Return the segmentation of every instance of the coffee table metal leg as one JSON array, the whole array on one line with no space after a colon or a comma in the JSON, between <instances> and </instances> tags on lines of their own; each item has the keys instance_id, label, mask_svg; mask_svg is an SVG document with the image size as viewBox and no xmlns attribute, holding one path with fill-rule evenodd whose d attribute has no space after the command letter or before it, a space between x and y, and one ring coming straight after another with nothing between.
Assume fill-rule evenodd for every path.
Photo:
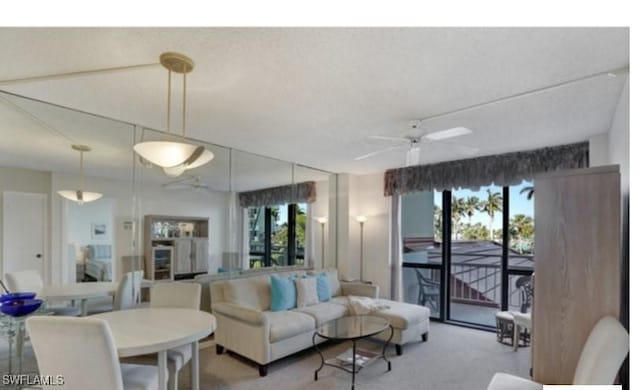
<instances>
[{"instance_id":1,"label":"coffee table metal leg","mask_svg":"<svg viewBox=\"0 0 640 390\"><path fill-rule=\"evenodd\" d=\"M389 326L390 330L391 330L389 338L386 341L383 347L382 355L383 359L387 362L388 366L388 371L391 371L392 367L391 366L391 361L387 359L386 354L386 350L390 342L393 338L394 332L394 328L391 326Z\"/></svg>"},{"instance_id":2,"label":"coffee table metal leg","mask_svg":"<svg viewBox=\"0 0 640 390\"><path fill-rule=\"evenodd\" d=\"M325 360L323 355L316 343L315 340L317 333L314 333L312 340L314 347L319 354L321 358L321 366L316 370L315 371L314 376L314 380L317 381L318 379L318 372L322 369L325 364Z\"/></svg>"},{"instance_id":3,"label":"coffee table metal leg","mask_svg":"<svg viewBox=\"0 0 640 390\"><path fill-rule=\"evenodd\" d=\"M351 385L352 390L354 390L355 386L356 365L356 340L352 340L352 350L353 354L352 359L352 387Z\"/></svg>"}]
</instances>

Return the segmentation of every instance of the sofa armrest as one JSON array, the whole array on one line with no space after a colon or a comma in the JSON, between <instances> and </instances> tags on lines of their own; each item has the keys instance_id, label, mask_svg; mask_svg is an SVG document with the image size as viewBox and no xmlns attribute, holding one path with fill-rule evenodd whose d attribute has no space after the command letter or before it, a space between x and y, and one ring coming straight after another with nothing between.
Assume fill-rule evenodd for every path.
<instances>
[{"instance_id":1,"label":"sofa armrest","mask_svg":"<svg viewBox=\"0 0 640 390\"><path fill-rule=\"evenodd\" d=\"M367 297L375 299L379 298L379 287L378 285L359 282L341 282L341 288L343 296L353 295L351 296L360 296Z\"/></svg>"},{"instance_id":2,"label":"sofa armrest","mask_svg":"<svg viewBox=\"0 0 640 390\"><path fill-rule=\"evenodd\" d=\"M266 316L264 315L262 311L246 306L226 302L224 303L216 303L212 305L212 312L220 314L254 325L261 325L266 324L267 320Z\"/></svg>"}]
</instances>

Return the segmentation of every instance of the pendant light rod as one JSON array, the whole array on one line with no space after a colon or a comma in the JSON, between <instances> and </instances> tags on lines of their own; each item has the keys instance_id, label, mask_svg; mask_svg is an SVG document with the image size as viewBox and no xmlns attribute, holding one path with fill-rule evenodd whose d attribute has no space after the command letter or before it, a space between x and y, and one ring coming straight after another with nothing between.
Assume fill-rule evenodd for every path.
<instances>
[{"instance_id":1,"label":"pendant light rod","mask_svg":"<svg viewBox=\"0 0 640 390\"><path fill-rule=\"evenodd\" d=\"M142 64L123 66L82 71L76 71L61 73L51 74L10 79L0 80L0 85L8 85L13 84L37 82L61 79L82 76L88 76L96 74L110 73L114 73L122 71L131 70L151 68L160 65L159 63L150 63L146 64Z\"/></svg>"},{"instance_id":2,"label":"pendant light rod","mask_svg":"<svg viewBox=\"0 0 640 390\"><path fill-rule=\"evenodd\" d=\"M172 73L171 69L168 69L168 89L167 110L167 132L170 133L171 131L171 85Z\"/></svg>"},{"instance_id":3,"label":"pendant light rod","mask_svg":"<svg viewBox=\"0 0 640 390\"><path fill-rule=\"evenodd\" d=\"M186 98L187 80L186 73L187 75L186 68L186 64L183 68L183 94L182 121L182 136L184 137L186 134Z\"/></svg>"}]
</instances>

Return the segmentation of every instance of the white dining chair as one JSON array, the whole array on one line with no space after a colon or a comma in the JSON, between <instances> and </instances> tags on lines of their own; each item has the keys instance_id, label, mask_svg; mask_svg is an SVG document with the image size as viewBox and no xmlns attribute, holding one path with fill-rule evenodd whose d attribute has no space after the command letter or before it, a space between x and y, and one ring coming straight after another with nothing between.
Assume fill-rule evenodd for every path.
<instances>
[{"instance_id":1,"label":"white dining chair","mask_svg":"<svg viewBox=\"0 0 640 390\"><path fill-rule=\"evenodd\" d=\"M609 315L599 320L592 330L583 348L574 374L573 385L611 385L615 380L618 371L629 351L629 335L622 325L614 318ZM542 390L544 385L525 379L504 373L496 373L488 386L487 390Z\"/></svg>"},{"instance_id":2,"label":"white dining chair","mask_svg":"<svg viewBox=\"0 0 640 390\"><path fill-rule=\"evenodd\" d=\"M198 310L200 309L201 292L201 285L198 283L173 282L169 283L157 283L152 286L150 292L150 308L184 308ZM169 373L168 385L169 389L174 390L178 389L178 372L192 359L192 350L191 344L187 344L167 351L167 365ZM157 355L147 355L130 358L124 361L140 364L157 364Z\"/></svg>"},{"instance_id":3,"label":"white dining chair","mask_svg":"<svg viewBox=\"0 0 640 390\"><path fill-rule=\"evenodd\" d=\"M35 316L26 320L26 327L31 336L34 351L41 375L50 376L54 379L60 377L64 382L64 388L75 389L110 390L158 390L158 368L153 366L119 364L116 347L108 323L103 319Z\"/></svg>"},{"instance_id":4,"label":"white dining chair","mask_svg":"<svg viewBox=\"0 0 640 390\"><path fill-rule=\"evenodd\" d=\"M141 284L143 276L143 271L133 271L124 274L121 278L115 293L114 297L107 300L102 300L89 302L88 309L88 315L120 310L125 310L135 308L141 303Z\"/></svg>"},{"instance_id":5,"label":"white dining chair","mask_svg":"<svg viewBox=\"0 0 640 390\"><path fill-rule=\"evenodd\" d=\"M42 278L40 274L37 270L24 270L5 274L8 289L12 292L34 292L38 295L44 286ZM80 316L81 312L80 307L70 306L53 306L47 305L47 309L53 313L53 315L64 316Z\"/></svg>"}]
</instances>

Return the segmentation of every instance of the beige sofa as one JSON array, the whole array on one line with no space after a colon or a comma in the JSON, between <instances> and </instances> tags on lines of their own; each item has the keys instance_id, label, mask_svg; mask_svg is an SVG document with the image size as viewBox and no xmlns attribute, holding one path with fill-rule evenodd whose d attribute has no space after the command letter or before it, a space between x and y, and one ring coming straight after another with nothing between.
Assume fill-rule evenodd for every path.
<instances>
[{"instance_id":1,"label":"beige sofa","mask_svg":"<svg viewBox=\"0 0 640 390\"><path fill-rule=\"evenodd\" d=\"M328 269L332 295L332 300L308 307L276 312L270 312L271 291L269 274L239 279L215 281L210 283L211 307L217 321L217 328L215 334L217 353L221 354L227 349L256 362L261 376L267 375L267 365L273 361L313 346L312 337L317 327L331 320L349 315L348 301L347 296L364 296L378 299L379 289L377 285L339 281L336 269ZM427 341L430 313L428 308L394 301L380 300L391 308L375 313L387 318L394 329L392 341L396 346L396 351L401 354L403 344L420 339ZM383 340L388 339L390 330L375 336ZM279 274L287 275L294 272L283 272Z\"/></svg>"}]
</instances>

